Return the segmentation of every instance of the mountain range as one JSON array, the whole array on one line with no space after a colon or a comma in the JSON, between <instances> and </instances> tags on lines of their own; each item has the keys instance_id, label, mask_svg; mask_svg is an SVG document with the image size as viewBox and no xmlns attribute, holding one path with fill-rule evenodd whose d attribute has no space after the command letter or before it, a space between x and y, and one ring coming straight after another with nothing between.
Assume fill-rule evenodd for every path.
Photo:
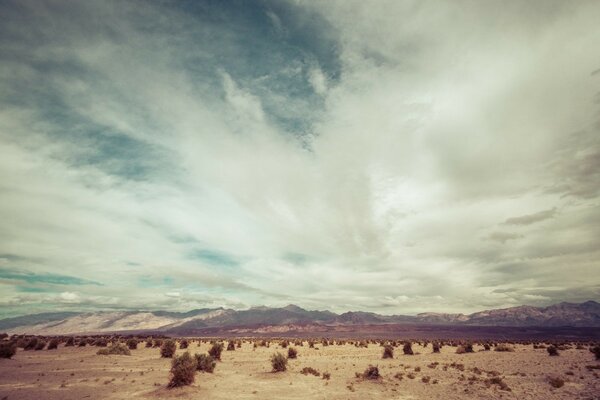
<instances>
[{"instance_id":1,"label":"mountain range","mask_svg":"<svg viewBox=\"0 0 600 400\"><path fill-rule=\"evenodd\" d=\"M0 320L0 332L50 335L139 332L161 333L167 335L198 335L223 332L243 334L267 333L316 332L331 329L350 331L354 328L367 326L372 327L391 325L399 326L424 325L428 326L519 327L600 327L600 303L592 301L582 303L561 303L545 307L522 306L482 311L471 314L423 313L412 316L404 315L384 315L368 312L347 312L339 314L328 311L307 310L294 305L278 308L260 306L244 310L237 310L221 308L209 309L199 309L186 312L152 311L128 311L62 312L35 314Z\"/></svg>"}]
</instances>

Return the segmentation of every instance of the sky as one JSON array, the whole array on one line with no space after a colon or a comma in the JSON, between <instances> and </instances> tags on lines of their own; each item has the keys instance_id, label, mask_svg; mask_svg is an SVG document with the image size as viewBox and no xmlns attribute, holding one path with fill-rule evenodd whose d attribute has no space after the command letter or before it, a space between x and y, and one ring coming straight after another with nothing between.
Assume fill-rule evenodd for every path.
<instances>
[{"instance_id":1,"label":"sky","mask_svg":"<svg viewBox=\"0 0 600 400\"><path fill-rule=\"evenodd\" d=\"M427 311L467 313L491 308L600 300L600 15L599 1L364 1L360 0L284 1L54 1L0 1L0 317L48 311L141 310L185 311L196 308L298 305L307 309L358 310L407 315Z\"/></svg>"}]
</instances>

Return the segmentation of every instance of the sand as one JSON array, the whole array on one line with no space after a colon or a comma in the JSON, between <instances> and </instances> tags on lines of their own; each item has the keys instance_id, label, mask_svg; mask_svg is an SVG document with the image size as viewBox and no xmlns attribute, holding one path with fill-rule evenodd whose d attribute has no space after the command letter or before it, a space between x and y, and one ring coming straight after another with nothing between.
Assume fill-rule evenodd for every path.
<instances>
[{"instance_id":1,"label":"sand","mask_svg":"<svg viewBox=\"0 0 600 400\"><path fill-rule=\"evenodd\" d=\"M96 354L98 347L60 347L56 350L28 351L21 350L11 359L0 359L0 400L33 399L303 399L578 399L600 399L600 370L585 367L599 365L587 348L563 350L558 357L549 357L545 349L533 349L531 345L516 345L514 352L481 351L481 346L475 346L475 354L455 354L455 347L443 347L441 354L432 354L431 347L413 346L414 356L403 355L401 347L396 348L394 359L381 359L383 349L377 344L370 344L368 348L358 348L352 345L328 346L316 345L317 349L295 346L298 350L298 359L289 360L287 372L271 373L270 356L277 351L288 353L278 345L253 349L252 344L245 342L241 348L234 351L224 351L214 373L197 373L194 385L182 388L168 389L170 359L161 358L158 348L143 348L143 344L129 356L101 356ZM369 364L377 365L383 378L371 381L356 377L354 373L364 371ZM330 380L299 373L303 367L311 367L321 372L328 371L331 375ZM188 350L192 353L206 352L210 344L192 342ZM484 382L497 374L511 391L502 390L499 385ZM565 383L561 388L553 388L548 381L549 376L561 377ZM428 384L422 381L423 377L430 377ZM403 373L402 380L394 376ZM186 350L177 350L178 355Z\"/></svg>"}]
</instances>

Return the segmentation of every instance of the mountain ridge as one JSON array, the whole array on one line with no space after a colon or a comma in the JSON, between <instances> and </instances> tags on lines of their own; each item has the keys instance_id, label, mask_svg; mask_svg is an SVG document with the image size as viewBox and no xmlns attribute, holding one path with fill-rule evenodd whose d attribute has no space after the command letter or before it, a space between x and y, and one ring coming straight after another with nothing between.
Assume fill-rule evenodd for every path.
<instances>
[{"instance_id":1,"label":"mountain ridge","mask_svg":"<svg viewBox=\"0 0 600 400\"><path fill-rule=\"evenodd\" d=\"M481 326L517 327L600 327L600 303L591 300L581 303L563 302L544 307L524 306L485 310L469 314L425 312L414 315L384 315L371 312L350 311L339 314L326 310L307 310L293 304L282 307L272 307L260 306L242 310L227 309L223 307L196 309L185 312L155 311L115 311L42 313L4 319L0 320L0 331L11 333L49 334L61 334L142 331L151 331L172 334L196 332L223 329L287 331L291 330L330 327L373 326L391 324L410 325Z\"/></svg>"}]
</instances>

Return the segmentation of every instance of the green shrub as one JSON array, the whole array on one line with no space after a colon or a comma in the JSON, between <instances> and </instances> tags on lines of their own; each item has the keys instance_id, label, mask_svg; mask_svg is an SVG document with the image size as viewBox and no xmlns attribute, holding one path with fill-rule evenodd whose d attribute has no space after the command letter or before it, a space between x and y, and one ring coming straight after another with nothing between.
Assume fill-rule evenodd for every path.
<instances>
[{"instance_id":1,"label":"green shrub","mask_svg":"<svg viewBox=\"0 0 600 400\"><path fill-rule=\"evenodd\" d=\"M200 371L204 372L213 373L214 370L216 366L216 363L212 356L211 356L207 354L195 354L195 357L197 365L197 370Z\"/></svg>"},{"instance_id":2,"label":"green shrub","mask_svg":"<svg viewBox=\"0 0 600 400\"><path fill-rule=\"evenodd\" d=\"M223 350L224 346L223 343L219 342L215 342L209 350L208 353L211 356L216 360L221 360L221 354Z\"/></svg>"},{"instance_id":3,"label":"green shrub","mask_svg":"<svg viewBox=\"0 0 600 400\"><path fill-rule=\"evenodd\" d=\"M99 350L98 350L97 354L100 355L127 355L127 356L131 355L131 353L129 349L124 345L119 343L115 343L110 346Z\"/></svg>"},{"instance_id":4,"label":"green shrub","mask_svg":"<svg viewBox=\"0 0 600 400\"><path fill-rule=\"evenodd\" d=\"M5 358L9 359L13 357L16 354L17 350L17 344L14 342L4 342L4 341L0 343L0 358Z\"/></svg>"},{"instance_id":5,"label":"green shrub","mask_svg":"<svg viewBox=\"0 0 600 400\"><path fill-rule=\"evenodd\" d=\"M281 372L286 371L288 359L282 354L278 352L277 352L272 355L271 359L271 363L273 371L274 372Z\"/></svg>"},{"instance_id":6,"label":"green shrub","mask_svg":"<svg viewBox=\"0 0 600 400\"><path fill-rule=\"evenodd\" d=\"M291 347L289 347L288 350L288 358L291 359L296 359L297 357L297 350L295 348Z\"/></svg>"},{"instance_id":7,"label":"green shrub","mask_svg":"<svg viewBox=\"0 0 600 400\"><path fill-rule=\"evenodd\" d=\"M194 382L197 366L195 358L191 356L189 352L187 351L179 356L174 357L172 361L171 372L171 378L168 387L171 388L190 385Z\"/></svg>"},{"instance_id":8,"label":"green shrub","mask_svg":"<svg viewBox=\"0 0 600 400\"><path fill-rule=\"evenodd\" d=\"M383 346L385 347L384 348L382 357L383 359L394 358L394 349L392 345L388 344L387 344Z\"/></svg>"},{"instance_id":9,"label":"green shrub","mask_svg":"<svg viewBox=\"0 0 600 400\"><path fill-rule=\"evenodd\" d=\"M176 344L174 340L168 339L163 342L160 351L161 357L165 358L169 358L173 357L176 351Z\"/></svg>"}]
</instances>

